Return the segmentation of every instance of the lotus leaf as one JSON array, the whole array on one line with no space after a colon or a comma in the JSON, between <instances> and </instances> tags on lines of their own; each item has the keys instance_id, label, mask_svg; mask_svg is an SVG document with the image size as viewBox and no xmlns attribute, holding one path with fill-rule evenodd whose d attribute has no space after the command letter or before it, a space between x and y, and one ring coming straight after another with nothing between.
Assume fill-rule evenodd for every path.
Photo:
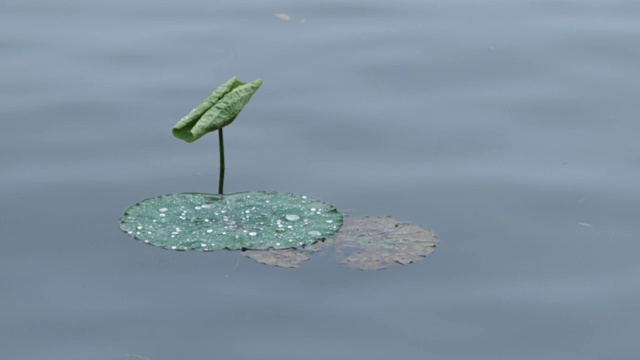
<instances>
[{"instance_id":1,"label":"lotus leaf","mask_svg":"<svg viewBox=\"0 0 640 360\"><path fill-rule=\"evenodd\" d=\"M196 193L173 194L147 199L128 208L120 221L122 230L141 241L173 250L193 250L208 251L220 249L283 249L303 246L331 236L342 226L342 215L331 205L307 196L300 196L288 193L264 192L246 192L226 195L219 195Z\"/></svg>"},{"instance_id":2,"label":"lotus leaf","mask_svg":"<svg viewBox=\"0 0 640 360\"><path fill-rule=\"evenodd\" d=\"M309 252L302 250L305 248L297 248L295 249L284 249L252 250L247 250L242 252L243 255L263 264L281 267L292 268L297 268L304 261L309 260Z\"/></svg>"},{"instance_id":3,"label":"lotus leaf","mask_svg":"<svg viewBox=\"0 0 640 360\"><path fill-rule=\"evenodd\" d=\"M173 135L178 138L189 142L193 142L206 134L220 129L232 123L244 107L249 101L254 93L259 89L263 82L259 79L249 83L244 83L240 81L235 77L233 77L217 89L198 106L176 124L172 130Z\"/></svg>"},{"instance_id":4,"label":"lotus leaf","mask_svg":"<svg viewBox=\"0 0 640 360\"><path fill-rule=\"evenodd\" d=\"M406 265L422 259L434 251L439 242L433 232L418 226L399 221L391 217L345 217L343 225L334 236L324 241L299 249L289 249L285 255L279 250L257 251L244 251L242 254L264 264L286 267L296 267L303 261L308 260L314 252L327 252L331 248L338 259L348 267L366 270L382 269L394 264Z\"/></svg>"}]
</instances>

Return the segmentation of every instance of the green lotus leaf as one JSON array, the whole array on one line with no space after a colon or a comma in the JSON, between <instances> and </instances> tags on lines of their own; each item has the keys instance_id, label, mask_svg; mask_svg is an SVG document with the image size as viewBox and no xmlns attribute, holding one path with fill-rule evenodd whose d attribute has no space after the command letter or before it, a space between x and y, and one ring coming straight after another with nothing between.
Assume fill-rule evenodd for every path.
<instances>
[{"instance_id":1,"label":"green lotus leaf","mask_svg":"<svg viewBox=\"0 0 640 360\"><path fill-rule=\"evenodd\" d=\"M307 196L300 196L288 193L264 192L247 192L224 195L219 195L196 193L173 194L147 199L128 208L120 220L121 229L135 238L150 244L174 250L191 250L208 251L220 249L282 249L306 246L332 235L342 226L342 215L331 205Z\"/></svg>"},{"instance_id":2,"label":"green lotus leaf","mask_svg":"<svg viewBox=\"0 0 640 360\"><path fill-rule=\"evenodd\" d=\"M249 101L254 93L259 89L263 82L262 80L258 79L252 82L246 83L240 81L235 77L233 77L217 89L198 106L192 110L189 114L184 117L173 127L172 132L174 136L190 143L198 139L204 135L222 128L232 123L244 107Z\"/></svg>"},{"instance_id":3,"label":"green lotus leaf","mask_svg":"<svg viewBox=\"0 0 640 360\"><path fill-rule=\"evenodd\" d=\"M332 250L335 256L346 266L364 270L382 269L394 264L404 265L418 261L435 251L438 241L434 233L419 226L402 222L391 217L345 217L343 225L334 236L325 240L303 248L286 250L284 254L282 250L272 249L265 251L243 251L244 255L264 264L285 267L297 267L302 262L309 259L315 252L328 252Z\"/></svg>"}]
</instances>

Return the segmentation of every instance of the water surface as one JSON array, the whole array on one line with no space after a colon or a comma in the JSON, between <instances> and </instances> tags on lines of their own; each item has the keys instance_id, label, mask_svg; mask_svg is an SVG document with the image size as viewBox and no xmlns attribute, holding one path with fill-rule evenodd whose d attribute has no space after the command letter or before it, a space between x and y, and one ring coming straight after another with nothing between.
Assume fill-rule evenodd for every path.
<instances>
[{"instance_id":1,"label":"water surface","mask_svg":"<svg viewBox=\"0 0 640 360\"><path fill-rule=\"evenodd\" d=\"M130 353L152 359L380 359L399 358L470 359L639 359L637 303L640 299L638 245L639 106L640 4L630 1L449 1L235 2L119 0L107 2L9 0L0 5L0 120L0 209L1 359L131 359ZM263 77L265 84L226 134L227 191L270 190L312 195L356 215L388 215L435 230L442 246L424 262L370 273L343 268L327 257L316 258L297 270L266 267L230 252L180 253L157 249L132 240L118 229L118 218L128 206L147 197L189 191L216 192L217 143L214 135L190 145L172 138L169 129L186 112L232 74L245 81ZM291 15L287 23L274 16L277 11Z\"/></svg>"}]
</instances>

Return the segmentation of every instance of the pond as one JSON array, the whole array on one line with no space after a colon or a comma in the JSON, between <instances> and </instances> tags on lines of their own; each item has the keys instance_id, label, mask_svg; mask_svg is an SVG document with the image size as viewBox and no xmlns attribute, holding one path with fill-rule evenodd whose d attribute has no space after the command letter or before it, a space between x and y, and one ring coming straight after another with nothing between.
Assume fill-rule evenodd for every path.
<instances>
[{"instance_id":1,"label":"pond","mask_svg":"<svg viewBox=\"0 0 640 360\"><path fill-rule=\"evenodd\" d=\"M4 127L0 135L0 279L1 359L10 359L412 359L639 359L640 295L639 149L640 4L629 1L394 1L236 2L120 0L107 2L7 0L0 11L0 118ZM423 261L372 272L345 268L330 256L316 256L296 270L261 265L232 251L178 252L148 246L120 231L118 220L126 208L140 200L170 193L217 191L217 138L210 135L190 145L171 136L171 127L206 95L234 74L243 80L264 79L264 85L225 134L226 158L225 192L275 191L314 196L353 216L390 216L434 231L441 240L437 250Z\"/></svg>"}]
</instances>

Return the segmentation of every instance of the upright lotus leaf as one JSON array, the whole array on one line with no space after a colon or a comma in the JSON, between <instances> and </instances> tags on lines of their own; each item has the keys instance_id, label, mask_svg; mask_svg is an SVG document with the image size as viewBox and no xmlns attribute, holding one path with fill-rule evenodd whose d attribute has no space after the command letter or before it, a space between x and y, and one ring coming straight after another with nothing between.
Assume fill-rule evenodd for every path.
<instances>
[{"instance_id":1,"label":"upright lotus leaf","mask_svg":"<svg viewBox=\"0 0 640 360\"><path fill-rule=\"evenodd\" d=\"M202 194L198 193L174 194L148 199L130 207L120 219L121 229L137 239L158 246L175 250L193 250L208 251L220 249L282 249L305 246L332 235L342 226L342 215L331 205L307 196L300 196L287 193L247 192L224 195Z\"/></svg>"},{"instance_id":2,"label":"upright lotus leaf","mask_svg":"<svg viewBox=\"0 0 640 360\"><path fill-rule=\"evenodd\" d=\"M244 83L240 81L235 77L233 77L218 88L198 106L192 110L189 114L184 117L173 127L172 132L174 136L190 143L198 139L206 134L220 129L228 125L235 120L238 115L251 98L254 93L259 89L263 82L259 79L249 83Z\"/></svg>"},{"instance_id":3,"label":"upright lotus leaf","mask_svg":"<svg viewBox=\"0 0 640 360\"><path fill-rule=\"evenodd\" d=\"M300 263L308 259L315 253L333 251L334 255L346 266L364 270L372 270L385 268L393 264L405 265L422 259L435 250L438 242L434 233L419 226L399 221L391 217L345 217L343 225L334 236L323 241L301 248L282 250L277 249L244 251L243 255L264 264L285 267L298 267Z\"/></svg>"}]
</instances>

